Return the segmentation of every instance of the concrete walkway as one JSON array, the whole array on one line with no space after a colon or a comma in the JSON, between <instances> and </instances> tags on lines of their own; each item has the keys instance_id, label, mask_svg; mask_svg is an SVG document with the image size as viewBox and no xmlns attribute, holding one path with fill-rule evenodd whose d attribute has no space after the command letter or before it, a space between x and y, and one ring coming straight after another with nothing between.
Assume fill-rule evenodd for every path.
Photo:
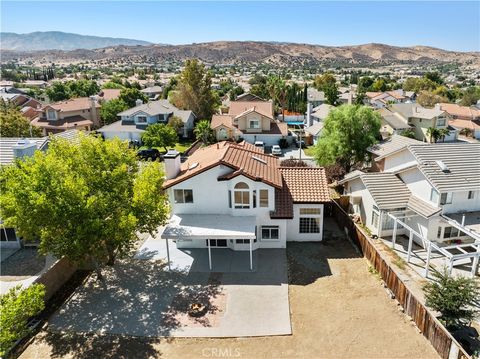
<instances>
[{"instance_id":1,"label":"concrete walkway","mask_svg":"<svg viewBox=\"0 0 480 359\"><path fill-rule=\"evenodd\" d=\"M285 250L277 249L256 250L254 272L249 270L248 252L236 252L225 249L214 249L212 255L215 272L209 272L207 251L201 249L189 251L177 250L174 244L170 247L171 255L171 271L166 264L165 240L150 238L142 245L133 259L118 262L114 267L105 269L105 282L99 282L93 274L85 285L79 288L75 294L50 320L50 328L57 331L91 332L121 334L148 337L247 337L291 334L290 316L287 277L287 266ZM210 309L206 315L197 320L187 316L187 306L196 301L206 303Z\"/></svg>"}]
</instances>

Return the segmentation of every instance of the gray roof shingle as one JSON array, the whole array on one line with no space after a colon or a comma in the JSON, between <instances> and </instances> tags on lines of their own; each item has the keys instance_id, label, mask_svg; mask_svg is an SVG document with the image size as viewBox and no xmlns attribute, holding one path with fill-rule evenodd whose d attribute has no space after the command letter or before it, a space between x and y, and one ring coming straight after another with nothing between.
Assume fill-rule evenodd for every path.
<instances>
[{"instance_id":1,"label":"gray roof shingle","mask_svg":"<svg viewBox=\"0 0 480 359\"><path fill-rule=\"evenodd\" d=\"M359 175L365 186L372 196L379 209L390 209L406 207L411 194L407 186L395 175L391 173L367 173Z\"/></svg>"}]
</instances>

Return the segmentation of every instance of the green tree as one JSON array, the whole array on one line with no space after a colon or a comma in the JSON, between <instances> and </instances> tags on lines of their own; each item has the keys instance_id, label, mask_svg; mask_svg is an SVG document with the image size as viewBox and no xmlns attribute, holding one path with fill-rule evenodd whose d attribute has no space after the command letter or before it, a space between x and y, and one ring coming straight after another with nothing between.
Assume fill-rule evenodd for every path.
<instances>
[{"instance_id":1,"label":"green tree","mask_svg":"<svg viewBox=\"0 0 480 359\"><path fill-rule=\"evenodd\" d=\"M0 102L0 137L37 137L41 136L41 131L38 127L31 126L29 119L24 116L20 111L20 110L8 102L1 99Z\"/></svg>"},{"instance_id":2,"label":"green tree","mask_svg":"<svg viewBox=\"0 0 480 359\"><path fill-rule=\"evenodd\" d=\"M125 88L127 89L122 89L118 98L118 99L122 100L126 105L127 103L128 108L135 107L136 105L136 101L141 99L143 103L149 102L148 101L148 97L144 94L138 89L134 88Z\"/></svg>"},{"instance_id":3,"label":"green tree","mask_svg":"<svg viewBox=\"0 0 480 359\"><path fill-rule=\"evenodd\" d=\"M439 129L438 130L439 137L443 142L445 141L445 137L450 135L450 130L447 128L441 128Z\"/></svg>"},{"instance_id":4,"label":"green tree","mask_svg":"<svg viewBox=\"0 0 480 359\"><path fill-rule=\"evenodd\" d=\"M427 72L423 77L439 85L442 85L444 82L439 72L435 71L436 72Z\"/></svg>"},{"instance_id":5,"label":"green tree","mask_svg":"<svg viewBox=\"0 0 480 359\"><path fill-rule=\"evenodd\" d=\"M419 95L417 97L417 103L424 107L431 108L435 106L435 104L449 102L447 98L437 95L429 91L421 91Z\"/></svg>"},{"instance_id":6,"label":"green tree","mask_svg":"<svg viewBox=\"0 0 480 359\"><path fill-rule=\"evenodd\" d=\"M0 296L0 356L4 357L8 349L18 340L28 334L30 330L27 325L29 318L39 314L44 308L45 287L41 284L34 284L23 290L20 285L12 288L6 293Z\"/></svg>"},{"instance_id":7,"label":"green tree","mask_svg":"<svg viewBox=\"0 0 480 359\"><path fill-rule=\"evenodd\" d=\"M401 133L401 137L402 136L410 138L415 139L415 131L412 129L407 129L405 130Z\"/></svg>"},{"instance_id":8,"label":"green tree","mask_svg":"<svg viewBox=\"0 0 480 359\"><path fill-rule=\"evenodd\" d=\"M476 87L472 86L474 87L470 87L463 92L461 103L462 106L471 106L476 104L480 99L480 87Z\"/></svg>"},{"instance_id":9,"label":"green tree","mask_svg":"<svg viewBox=\"0 0 480 359\"><path fill-rule=\"evenodd\" d=\"M194 133L196 137L196 139L201 141L205 144L208 144L213 142L213 130L211 129L210 122L207 120L200 120L196 125L194 129Z\"/></svg>"},{"instance_id":10,"label":"green tree","mask_svg":"<svg viewBox=\"0 0 480 359\"><path fill-rule=\"evenodd\" d=\"M51 86L45 90L45 92L49 99L54 102L66 100L71 98L72 96L69 87L64 83L56 81L57 82L53 82Z\"/></svg>"},{"instance_id":11,"label":"green tree","mask_svg":"<svg viewBox=\"0 0 480 359\"><path fill-rule=\"evenodd\" d=\"M331 105L335 106L337 104L338 98L338 89L336 85L335 84L325 87L324 90L323 89L326 98L326 102Z\"/></svg>"},{"instance_id":12,"label":"green tree","mask_svg":"<svg viewBox=\"0 0 480 359\"><path fill-rule=\"evenodd\" d=\"M429 127L426 133L429 138L430 143L436 143L439 139L441 137L439 129L433 127Z\"/></svg>"},{"instance_id":13,"label":"green tree","mask_svg":"<svg viewBox=\"0 0 480 359\"><path fill-rule=\"evenodd\" d=\"M104 125L110 124L118 120L117 114L129 108L128 106L122 99L118 98L103 102L101 106L100 112L100 116L102 120Z\"/></svg>"},{"instance_id":14,"label":"green tree","mask_svg":"<svg viewBox=\"0 0 480 359\"><path fill-rule=\"evenodd\" d=\"M348 172L355 163L363 162L368 159L368 155L367 148L375 144L380 136L381 118L379 114L369 107L354 105L343 105L331 111L325 121L321 136L315 148L315 158L317 163L321 166L326 166L338 163Z\"/></svg>"},{"instance_id":15,"label":"green tree","mask_svg":"<svg viewBox=\"0 0 480 359\"><path fill-rule=\"evenodd\" d=\"M381 79L377 79L372 85L372 90L378 92L383 92L387 90L388 88L386 81L384 79L380 78Z\"/></svg>"},{"instance_id":16,"label":"green tree","mask_svg":"<svg viewBox=\"0 0 480 359\"><path fill-rule=\"evenodd\" d=\"M211 89L212 84L211 75L197 59L192 60L188 60L185 62L185 66L179 77L177 86L171 97L174 104L179 108L193 111L198 118L211 118L220 102L218 97L215 92Z\"/></svg>"},{"instance_id":17,"label":"green tree","mask_svg":"<svg viewBox=\"0 0 480 359\"><path fill-rule=\"evenodd\" d=\"M180 131L184 126L183 120L180 117L176 116L172 116L168 121L168 125L173 128L177 132L175 133L179 133Z\"/></svg>"},{"instance_id":18,"label":"green tree","mask_svg":"<svg viewBox=\"0 0 480 359\"><path fill-rule=\"evenodd\" d=\"M426 305L436 311L441 312L441 319L445 324L447 328L451 329L465 321L471 321L477 316L478 312L475 308L477 300L480 296L480 290L478 284L474 278L456 277L451 277L445 268L442 272L432 272L435 280L427 283L424 287L426 301Z\"/></svg>"},{"instance_id":19,"label":"green tree","mask_svg":"<svg viewBox=\"0 0 480 359\"><path fill-rule=\"evenodd\" d=\"M150 148L159 148L163 147L167 151L169 147L174 147L178 141L178 137L177 132L174 128L168 125L162 124L152 124L147 127L145 131L142 135L142 143L146 146Z\"/></svg>"},{"instance_id":20,"label":"green tree","mask_svg":"<svg viewBox=\"0 0 480 359\"><path fill-rule=\"evenodd\" d=\"M102 86L103 89L124 89L124 86L121 84L113 81L109 81L105 83Z\"/></svg>"},{"instance_id":21,"label":"green tree","mask_svg":"<svg viewBox=\"0 0 480 359\"><path fill-rule=\"evenodd\" d=\"M336 85L336 79L333 74L330 73L326 73L320 76L316 76L314 80L314 87L319 90L321 91L325 91L325 89L330 87Z\"/></svg>"},{"instance_id":22,"label":"green tree","mask_svg":"<svg viewBox=\"0 0 480 359\"><path fill-rule=\"evenodd\" d=\"M362 92L366 92L371 90L372 84L373 86L374 81L371 77L367 76L363 76L365 77L361 77L358 82L358 90Z\"/></svg>"},{"instance_id":23,"label":"green tree","mask_svg":"<svg viewBox=\"0 0 480 359\"><path fill-rule=\"evenodd\" d=\"M37 151L34 156L4 167L0 171L0 215L6 226L15 227L20 235L27 240L40 239L39 251L43 254L51 253L58 258L65 257L75 263L94 265L100 279L103 265L113 265L116 258L129 252L137 240L137 233L147 233L154 234L159 225L164 224L168 217L167 199L162 190L163 172L160 164L155 162L139 167L135 151L128 148L128 142L117 139L104 141L100 138L81 134L78 143L73 144L63 139L53 139L46 152Z\"/></svg>"}]
</instances>

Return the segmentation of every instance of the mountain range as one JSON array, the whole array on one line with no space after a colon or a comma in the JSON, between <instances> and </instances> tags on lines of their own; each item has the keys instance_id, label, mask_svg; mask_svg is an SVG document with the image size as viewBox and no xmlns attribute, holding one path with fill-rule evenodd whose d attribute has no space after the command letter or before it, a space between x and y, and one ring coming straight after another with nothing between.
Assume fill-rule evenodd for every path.
<instances>
[{"instance_id":1,"label":"mountain range","mask_svg":"<svg viewBox=\"0 0 480 359\"><path fill-rule=\"evenodd\" d=\"M268 64L278 66L312 66L324 64L346 65L350 64L370 66L374 64L385 65L395 64L448 63L467 64L480 67L480 53L450 51L424 46L401 47L375 43L352 46L328 46L281 42L225 41L179 45L152 44L144 41L113 38L105 38L55 32L23 34L1 33L2 61L29 60L46 62L98 60L148 63L166 61L183 61L189 58L197 58L204 62L214 64L234 64L245 63Z\"/></svg>"},{"instance_id":2,"label":"mountain range","mask_svg":"<svg viewBox=\"0 0 480 359\"><path fill-rule=\"evenodd\" d=\"M136 45L148 45L152 43L145 41L121 38L104 37L83 35L55 31L35 32L24 34L20 34L8 32L4 32L0 33L1 43L1 50L29 51L46 50L64 50L87 49L93 49L112 46L123 45L135 46Z\"/></svg>"}]
</instances>

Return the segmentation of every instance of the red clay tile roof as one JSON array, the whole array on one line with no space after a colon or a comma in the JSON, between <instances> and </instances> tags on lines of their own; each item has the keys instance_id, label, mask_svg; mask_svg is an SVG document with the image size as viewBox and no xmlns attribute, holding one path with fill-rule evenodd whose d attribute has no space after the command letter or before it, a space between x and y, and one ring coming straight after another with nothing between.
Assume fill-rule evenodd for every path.
<instances>
[{"instance_id":1,"label":"red clay tile roof","mask_svg":"<svg viewBox=\"0 0 480 359\"><path fill-rule=\"evenodd\" d=\"M228 115L213 115L211 122L211 128L214 129L222 125L228 128L234 128L232 116Z\"/></svg>"},{"instance_id":2,"label":"red clay tile roof","mask_svg":"<svg viewBox=\"0 0 480 359\"><path fill-rule=\"evenodd\" d=\"M117 99L120 95L121 89L102 89L99 95L103 100L108 101L113 99Z\"/></svg>"},{"instance_id":3,"label":"red clay tile roof","mask_svg":"<svg viewBox=\"0 0 480 359\"><path fill-rule=\"evenodd\" d=\"M50 104L45 106L44 108L50 107L58 111L66 112L73 111L83 110L91 108L91 102L92 100L88 97L83 97L79 98L76 98ZM96 101L95 106L96 108L100 108L100 104Z\"/></svg>"},{"instance_id":4,"label":"red clay tile roof","mask_svg":"<svg viewBox=\"0 0 480 359\"><path fill-rule=\"evenodd\" d=\"M81 128L91 126L93 125L93 122L79 115L74 116L66 117L62 119L54 121L50 121L46 119L38 117L31 121L31 124L34 126L47 129L62 129Z\"/></svg>"},{"instance_id":5,"label":"red clay tile roof","mask_svg":"<svg viewBox=\"0 0 480 359\"><path fill-rule=\"evenodd\" d=\"M242 143L240 144L224 141L213 145L199 149L182 165L178 176L164 182L164 188L170 187L218 165L222 164L231 168L235 171L242 170L243 175L253 180L263 182L278 188L282 187L282 178L279 169L279 161L277 157L263 154L257 149L252 149L253 145ZM190 170L190 166L194 163L198 164Z\"/></svg>"},{"instance_id":6,"label":"red clay tile roof","mask_svg":"<svg viewBox=\"0 0 480 359\"><path fill-rule=\"evenodd\" d=\"M330 202L330 195L324 168L302 167L281 167L280 170L291 195L294 203L313 203Z\"/></svg>"},{"instance_id":7,"label":"red clay tile roof","mask_svg":"<svg viewBox=\"0 0 480 359\"><path fill-rule=\"evenodd\" d=\"M253 109L256 112L270 118L273 118L273 103L270 101L266 102L260 101L231 101L228 114L234 117Z\"/></svg>"},{"instance_id":8,"label":"red clay tile roof","mask_svg":"<svg viewBox=\"0 0 480 359\"><path fill-rule=\"evenodd\" d=\"M472 107L465 106L461 106L457 104L443 103L438 104L440 105L441 110L445 111L449 114L454 117L457 117L463 119L474 119L480 117L480 110L477 109Z\"/></svg>"},{"instance_id":9,"label":"red clay tile roof","mask_svg":"<svg viewBox=\"0 0 480 359\"><path fill-rule=\"evenodd\" d=\"M269 215L273 219L280 219L293 218L293 199L288 187L286 183L284 179L282 189L275 189L275 210Z\"/></svg>"}]
</instances>

